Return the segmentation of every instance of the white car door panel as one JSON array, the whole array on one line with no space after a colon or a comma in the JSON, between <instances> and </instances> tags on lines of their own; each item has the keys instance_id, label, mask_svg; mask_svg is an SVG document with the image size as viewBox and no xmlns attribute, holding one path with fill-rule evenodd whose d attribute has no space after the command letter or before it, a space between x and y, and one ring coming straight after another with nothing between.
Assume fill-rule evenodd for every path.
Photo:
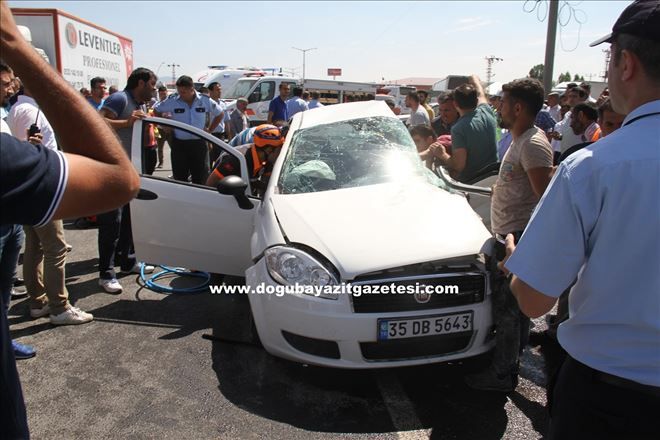
<instances>
[{"instance_id":1,"label":"white car door panel","mask_svg":"<svg viewBox=\"0 0 660 440\"><path fill-rule=\"evenodd\" d=\"M490 217L491 198L492 194L492 188L497 178L497 173L488 173L483 176L483 179L470 183L469 185L458 182L451 178L445 169L441 167L437 171L437 175L447 184L454 189L466 193L470 205L477 214L481 217L484 224L490 232L491 228Z\"/></svg>"},{"instance_id":2,"label":"white car door panel","mask_svg":"<svg viewBox=\"0 0 660 440\"><path fill-rule=\"evenodd\" d=\"M234 196L219 194L216 189L142 174L140 195L131 202L131 221L136 255L139 260L155 264L186 267L192 269L241 276L252 263L250 245L254 227L254 217L260 203L258 199L250 198L255 207L251 209L240 209ZM219 146L239 159L243 176L247 175L244 157L230 147L204 132L180 123L159 118L149 118L144 121L153 121L163 125L184 129ZM142 170L141 161L141 149L143 121L137 121L134 127L132 149L132 160L138 171Z\"/></svg>"}]
</instances>

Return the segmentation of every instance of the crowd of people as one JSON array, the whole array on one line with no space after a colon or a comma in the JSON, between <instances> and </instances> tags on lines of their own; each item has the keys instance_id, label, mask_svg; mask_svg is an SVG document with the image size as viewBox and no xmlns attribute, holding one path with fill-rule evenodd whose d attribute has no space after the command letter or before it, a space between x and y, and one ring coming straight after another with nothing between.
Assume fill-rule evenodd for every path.
<instances>
[{"instance_id":1,"label":"crowd of people","mask_svg":"<svg viewBox=\"0 0 660 440\"><path fill-rule=\"evenodd\" d=\"M637 0L626 8L608 36L593 44L611 43L613 55L608 74L608 89L594 99L587 83L569 85L563 93L546 92L538 80L523 77L503 85L500 92L488 97L478 76L438 98L438 115L428 104L428 92L410 92L405 101L411 112L407 123L422 162L432 170L443 167L459 182L473 183L487 167L497 164L498 174L491 198L491 228L496 243L489 265L496 344L490 366L465 378L468 387L508 393L517 388L521 352L529 337L530 319L547 313L559 302L549 330L566 352L566 359L547 387L551 422L549 438L657 438L658 427L654 417L660 410L660 202L660 1ZM134 123L148 115L171 118L224 140L245 155L252 184L261 191L285 140L288 120L297 113L322 106L318 94L306 92L284 83L269 108L268 123L250 128L243 97L231 113L221 100L222 86L215 82L199 93L188 75L176 79L177 93L169 96L152 71L142 67L131 72L124 90L106 94L106 80L93 77L88 96L71 89L21 37L5 1L0 3L4 62L0 64L0 106L11 109L0 119L2 146L2 196L0 247L1 331L0 428L9 438L29 438L15 360L35 356L34 348L11 340L6 316L14 287L24 283L31 318L48 317L53 324L85 324L94 317L70 304L64 278L68 247L61 219L94 214L98 225L99 284L107 293L122 293L114 267L130 273L154 269L135 260L128 202L136 195L140 179L129 161ZM164 143L171 147L172 179L215 187L225 176L241 174L238 160L185 129L145 124L143 145L144 172L150 174L164 163ZM15 276L22 241L26 240L22 281Z\"/></svg>"}]
</instances>

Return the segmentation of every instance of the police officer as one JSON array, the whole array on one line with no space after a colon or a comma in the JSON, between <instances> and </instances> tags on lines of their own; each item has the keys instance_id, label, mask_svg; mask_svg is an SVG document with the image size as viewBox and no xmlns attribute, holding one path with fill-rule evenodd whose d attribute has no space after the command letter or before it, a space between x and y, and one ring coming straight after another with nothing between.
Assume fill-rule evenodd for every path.
<instances>
[{"instance_id":1,"label":"police officer","mask_svg":"<svg viewBox=\"0 0 660 440\"><path fill-rule=\"evenodd\" d=\"M219 82L213 82L208 85L209 92L209 96L213 102L217 103L223 113L223 117L220 123L212 133L214 136L224 141L228 140L227 139L225 128L225 122L229 123L229 116L226 110L226 106L221 99L222 87ZM212 165L219 157L222 151L217 145L213 144L212 143L210 153L210 165Z\"/></svg>"},{"instance_id":2,"label":"police officer","mask_svg":"<svg viewBox=\"0 0 660 440\"><path fill-rule=\"evenodd\" d=\"M175 120L212 133L221 121L224 116L221 108L207 96L199 94L195 89L192 78L184 75L178 78L176 82L177 92L165 100L157 103L154 107L155 116L161 116L165 113L171 113L171 118ZM209 152L206 142L193 134L183 130L175 129L172 138L171 157L173 176L175 180L188 181L188 176L192 176L192 182L198 184L204 184L209 173Z\"/></svg>"}]
</instances>

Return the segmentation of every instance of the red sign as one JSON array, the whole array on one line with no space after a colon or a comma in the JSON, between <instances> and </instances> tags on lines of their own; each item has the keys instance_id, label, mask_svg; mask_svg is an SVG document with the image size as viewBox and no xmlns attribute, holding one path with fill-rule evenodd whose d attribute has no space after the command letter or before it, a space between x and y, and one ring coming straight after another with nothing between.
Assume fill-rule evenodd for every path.
<instances>
[{"instance_id":1,"label":"red sign","mask_svg":"<svg viewBox=\"0 0 660 440\"><path fill-rule=\"evenodd\" d=\"M340 68L328 68L327 71L328 72L328 76L341 76L342 72L342 69Z\"/></svg>"}]
</instances>

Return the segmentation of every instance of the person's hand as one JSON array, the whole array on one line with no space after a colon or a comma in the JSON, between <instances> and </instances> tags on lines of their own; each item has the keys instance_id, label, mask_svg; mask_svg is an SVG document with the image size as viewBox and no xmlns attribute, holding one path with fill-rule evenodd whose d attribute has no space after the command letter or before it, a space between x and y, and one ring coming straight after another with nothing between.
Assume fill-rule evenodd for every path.
<instances>
[{"instance_id":1,"label":"person's hand","mask_svg":"<svg viewBox=\"0 0 660 440\"><path fill-rule=\"evenodd\" d=\"M434 156L441 160L441 161L448 155L445 146L439 142L435 142L429 146L429 150L432 154Z\"/></svg>"},{"instance_id":2,"label":"person's hand","mask_svg":"<svg viewBox=\"0 0 660 440\"><path fill-rule=\"evenodd\" d=\"M511 234L507 234L505 241L505 257L502 261L498 263L498 269L504 273L507 277L510 273L509 270L504 266L516 248L515 243L514 236Z\"/></svg>"},{"instance_id":3,"label":"person's hand","mask_svg":"<svg viewBox=\"0 0 660 440\"><path fill-rule=\"evenodd\" d=\"M135 122L139 119L143 119L147 116L143 111L139 110L136 110L132 112L127 121L129 127L133 126Z\"/></svg>"},{"instance_id":4,"label":"person's hand","mask_svg":"<svg viewBox=\"0 0 660 440\"><path fill-rule=\"evenodd\" d=\"M37 145L42 144L43 138L43 137L42 133L36 133L35 135L28 137L28 142L29 142L34 145Z\"/></svg>"},{"instance_id":5,"label":"person's hand","mask_svg":"<svg viewBox=\"0 0 660 440\"><path fill-rule=\"evenodd\" d=\"M549 132L548 133L548 137L552 139L559 140L561 140L562 137L560 132L556 131L551 131Z\"/></svg>"}]
</instances>

